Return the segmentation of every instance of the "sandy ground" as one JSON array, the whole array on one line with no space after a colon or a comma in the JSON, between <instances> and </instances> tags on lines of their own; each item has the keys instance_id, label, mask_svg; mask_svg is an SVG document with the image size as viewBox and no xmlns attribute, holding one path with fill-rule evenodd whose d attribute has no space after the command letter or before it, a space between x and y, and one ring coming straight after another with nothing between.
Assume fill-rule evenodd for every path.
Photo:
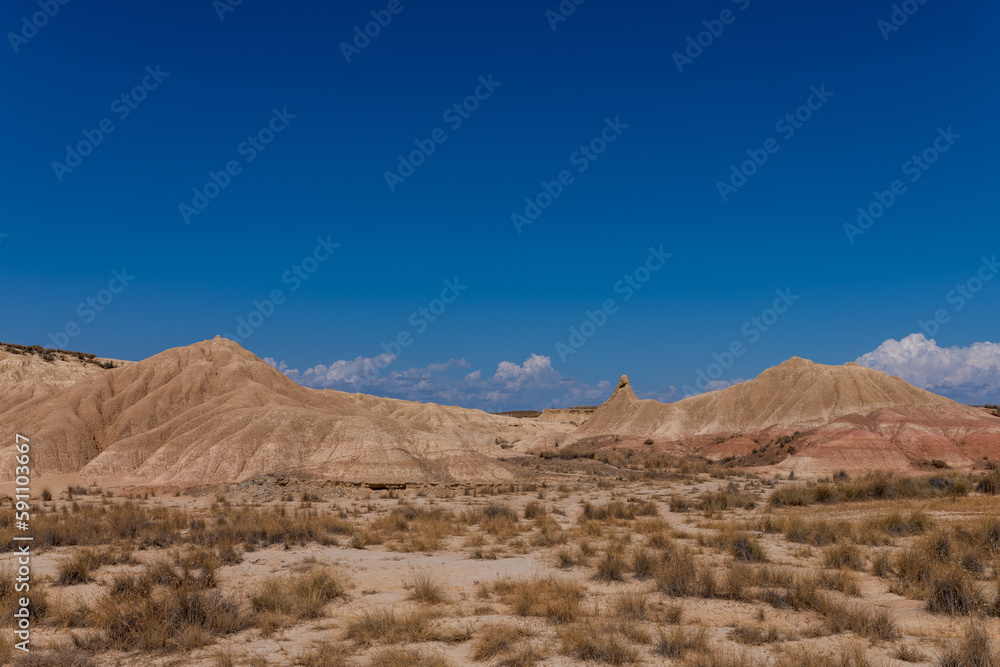
<instances>
[{"instance_id":1,"label":"sandy ground","mask_svg":"<svg viewBox=\"0 0 1000 667\"><path fill-rule=\"evenodd\" d=\"M347 623L368 608L426 609L438 617L434 623L459 635L460 640L402 644L427 656L440 655L451 665L498 664L499 657L476 663L471 658L473 642L484 625L501 623L522 627L532 634L524 642L537 648L538 665L577 665L583 662L564 653L557 625L541 617L516 615L496 594L484 600L480 590L501 579L552 576L574 581L586 588L582 605L585 621L598 629L611 622L613 599L624 591L644 591L650 612L640 624L650 640L630 642L642 664L675 664L678 660L655 655L655 633L671 625L662 620L668 606L682 604L684 628L705 628L715 651L770 662L800 650L836 656L850 641L860 641L871 660L899 664L894 652L902 645L913 647L925 658L917 663L935 664L945 647L962 633L967 618L926 612L924 601L890 593L890 581L867 572L854 572L862 595L851 602L890 610L902 634L894 640L871 641L848 632L817 632L823 619L814 612L775 608L759 601L670 597L658 591L654 580L638 579L626 571L620 583L595 580L595 566L612 541L626 539L626 554L642 547L646 538L635 528L640 521L662 520L677 545L690 548L701 562L715 566L721 579L732 565L732 556L706 542L729 522L795 513L804 519L855 522L900 508L900 504L884 502L771 510L765 501L769 488L755 480L739 479L760 501L753 510L736 509L713 513L670 511L670 498L685 497L694 503L702 492L719 488L727 482L700 474L683 479L634 481L589 475L563 475L559 483L493 495L465 495L469 490L422 487L389 492L349 486L309 504L309 511L346 513L361 527L402 505L448 509L460 517L499 502L523 517L526 504L536 501L567 536L569 550L588 542L595 551L586 564L560 569L557 554L564 545L532 546L537 523L521 518L515 535L500 539L484 534L481 525L467 525L432 552L406 553L392 543L358 547L341 535L336 545L276 545L245 552L241 563L219 567L217 589L246 599L265 579L329 565L350 581L347 598L327 604L323 618L293 622L271 634L254 628L218 638L206 647L178 651L98 653L92 656L95 665L295 665L322 640L338 643L350 654L347 664L367 665L385 646L363 646L343 639ZM982 520L1000 514L998 498L974 495L963 499L911 501L904 509L921 509L938 525ZM757 533L770 566L806 573L822 571L822 550L787 541L782 534ZM81 600L89 604L105 593L116 572L142 570L142 565L101 567L93 572L94 582L67 586L48 585L50 597L68 605ZM655 504L657 516L581 523L584 502L596 506L614 501ZM222 497L164 494L137 500L144 506L176 508L209 518ZM82 547L54 547L35 552L32 575L35 581L55 582L59 564ZM446 601L432 606L410 600L407 585L418 574L428 574L443 590ZM56 499L42 505L48 509L69 505L67 489L98 483L66 476L35 481L34 488L48 488ZM68 645L77 629L59 628L44 620L34 629L35 648ZM757 647L729 638L735 626L773 628L781 639ZM186 547L136 549L133 554L142 564ZM900 549L915 538L900 538L883 547L862 547L866 556ZM111 498L75 495L77 503L122 503L120 488ZM303 504L299 499L260 504L287 507L290 513ZM996 562L984 570L982 587L996 578ZM119 480L102 479L100 489L113 492ZM224 502L237 506L248 499L227 493ZM11 566L13 554L0 554L0 568ZM992 618L992 633L1000 637L1000 623Z\"/></svg>"}]
</instances>

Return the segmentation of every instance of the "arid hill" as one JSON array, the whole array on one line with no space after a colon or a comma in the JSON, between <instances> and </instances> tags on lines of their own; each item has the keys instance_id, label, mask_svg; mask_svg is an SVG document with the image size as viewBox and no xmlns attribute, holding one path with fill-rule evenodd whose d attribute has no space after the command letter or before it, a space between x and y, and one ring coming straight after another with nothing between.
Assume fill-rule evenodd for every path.
<instances>
[{"instance_id":1,"label":"arid hill","mask_svg":"<svg viewBox=\"0 0 1000 667\"><path fill-rule=\"evenodd\" d=\"M954 467L969 467L985 456L1000 458L1000 418L915 387L897 377L852 363L841 366L822 365L797 357L763 372L754 380L668 404L638 399L624 375L613 395L573 434L578 440L610 435L619 437L617 446L635 446L637 440L651 440L660 449L696 453L715 459L730 457L744 458L747 465L772 465L813 472L832 470L909 469L938 461Z\"/></svg>"},{"instance_id":2,"label":"arid hill","mask_svg":"<svg viewBox=\"0 0 1000 667\"><path fill-rule=\"evenodd\" d=\"M638 399L625 376L612 396L600 408L566 419L561 410L530 419L466 409L303 387L231 340L217 339L171 349L142 361L108 363L85 354L5 347L0 354L0 479L11 478L15 432L31 436L35 476L74 474L97 478L111 477L142 485L189 486L239 482L265 475L287 475L374 484L425 482L503 483L519 480L518 468L499 459L521 452L574 444L651 453L690 453L747 466L775 466L807 472L883 469L903 470L936 464L967 468L984 458L1000 459L1000 418L917 388L900 379L859 365L827 366L796 358L764 372L751 381L670 404Z\"/></svg>"},{"instance_id":3,"label":"arid hill","mask_svg":"<svg viewBox=\"0 0 1000 667\"><path fill-rule=\"evenodd\" d=\"M0 414L0 443L13 443L15 431L31 436L36 476L78 472L91 477L118 476L141 483L187 485L239 482L259 475L281 473L369 483L398 483L428 481L504 482L515 479L511 468L496 459L504 450L500 447L546 425L524 426L521 420L461 408L409 402L300 386L231 340L220 338L169 350L142 361L107 370L86 371L73 383L72 373L27 361L29 372L1 376L3 396L11 396ZM0 451L3 475L10 475L13 449L10 444Z\"/></svg>"},{"instance_id":4,"label":"arid hill","mask_svg":"<svg viewBox=\"0 0 1000 667\"><path fill-rule=\"evenodd\" d=\"M39 346L29 347L7 343L0 343L0 414L29 401L44 399L71 385L80 379L101 372L109 367L122 365L126 362L101 359L89 354L43 348Z\"/></svg>"}]
</instances>

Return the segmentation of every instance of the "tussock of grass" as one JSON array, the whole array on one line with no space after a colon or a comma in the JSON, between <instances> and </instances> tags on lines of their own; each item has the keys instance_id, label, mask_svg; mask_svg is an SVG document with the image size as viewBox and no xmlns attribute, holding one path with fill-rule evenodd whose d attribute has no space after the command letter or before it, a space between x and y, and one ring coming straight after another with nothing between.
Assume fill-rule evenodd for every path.
<instances>
[{"instance_id":1,"label":"tussock of grass","mask_svg":"<svg viewBox=\"0 0 1000 667\"><path fill-rule=\"evenodd\" d=\"M766 562L767 558L763 547L758 539L748 532L727 529L708 538L708 543L717 548L728 551L737 561L745 563L756 562Z\"/></svg>"},{"instance_id":2,"label":"tussock of grass","mask_svg":"<svg viewBox=\"0 0 1000 667\"><path fill-rule=\"evenodd\" d=\"M369 645L381 642L389 644L404 642L418 642L430 640L433 635L430 625L432 618L430 614L420 611L398 611L392 608L368 609L349 621L346 629L345 638L362 645Z\"/></svg>"},{"instance_id":3,"label":"tussock of grass","mask_svg":"<svg viewBox=\"0 0 1000 667\"><path fill-rule=\"evenodd\" d=\"M525 507L524 512L524 518L528 520L538 519L546 515L546 511L544 505L537 501L529 501Z\"/></svg>"},{"instance_id":4,"label":"tussock of grass","mask_svg":"<svg viewBox=\"0 0 1000 667\"><path fill-rule=\"evenodd\" d=\"M649 613L649 605L647 593L637 589L619 593L611 600L611 611L614 618L622 624L634 623L646 620Z\"/></svg>"},{"instance_id":5,"label":"tussock of grass","mask_svg":"<svg viewBox=\"0 0 1000 667\"><path fill-rule=\"evenodd\" d=\"M974 621L965 628L963 637L949 648L941 658L939 667L1000 667L1000 654L986 624L980 621Z\"/></svg>"},{"instance_id":6,"label":"tussock of grass","mask_svg":"<svg viewBox=\"0 0 1000 667\"><path fill-rule=\"evenodd\" d=\"M556 623L569 623L575 621L581 614L581 604L585 590L574 582L566 581L551 577L497 581L492 588L503 602L512 606L514 613L520 616L535 616L544 617Z\"/></svg>"},{"instance_id":7,"label":"tussock of grass","mask_svg":"<svg viewBox=\"0 0 1000 667\"><path fill-rule=\"evenodd\" d=\"M894 649L892 654L895 659L903 662L916 663L924 662L928 661L928 656L916 647L910 644L901 643Z\"/></svg>"},{"instance_id":8,"label":"tussock of grass","mask_svg":"<svg viewBox=\"0 0 1000 667\"><path fill-rule=\"evenodd\" d=\"M639 662L640 658L639 652L631 646L618 629L613 627L595 627L585 624L573 624L561 628L558 634L561 644L561 652L565 655L581 660L613 665L629 664Z\"/></svg>"},{"instance_id":9,"label":"tussock of grass","mask_svg":"<svg viewBox=\"0 0 1000 667\"><path fill-rule=\"evenodd\" d=\"M827 624L831 632L835 633L849 631L873 641L897 639L901 634L890 612L883 608L843 604L827 598L820 611L825 616Z\"/></svg>"},{"instance_id":10,"label":"tussock of grass","mask_svg":"<svg viewBox=\"0 0 1000 667\"><path fill-rule=\"evenodd\" d=\"M702 626L692 631L679 625L667 630L660 630L655 642L654 653L659 656L677 659L683 658L690 651L705 652L708 648L708 638L706 629Z\"/></svg>"},{"instance_id":11,"label":"tussock of grass","mask_svg":"<svg viewBox=\"0 0 1000 667\"><path fill-rule=\"evenodd\" d=\"M757 506L757 496L744 492L733 482L729 482L724 488L717 491L709 491L702 493L699 497L699 509L709 515L726 510L738 508L749 510Z\"/></svg>"},{"instance_id":12,"label":"tussock of grass","mask_svg":"<svg viewBox=\"0 0 1000 667\"><path fill-rule=\"evenodd\" d=\"M104 565L132 564L136 563L129 549L114 549L110 548L100 549L87 548L76 551L69 556L60 560L57 565L57 577L54 585L65 586L92 582L91 572Z\"/></svg>"},{"instance_id":13,"label":"tussock of grass","mask_svg":"<svg viewBox=\"0 0 1000 667\"><path fill-rule=\"evenodd\" d=\"M614 550L608 550L598 562L594 578L599 581L610 582L617 582L624 580L624 575L627 565L624 559L618 551Z\"/></svg>"},{"instance_id":14,"label":"tussock of grass","mask_svg":"<svg viewBox=\"0 0 1000 667\"><path fill-rule=\"evenodd\" d=\"M409 592L409 599L429 604L438 604L445 601L446 597L442 586L428 572L419 572L412 577L409 581L404 582L404 586Z\"/></svg>"},{"instance_id":15,"label":"tussock of grass","mask_svg":"<svg viewBox=\"0 0 1000 667\"><path fill-rule=\"evenodd\" d=\"M250 597L254 611L286 615L301 619L311 619L321 617L326 604L335 599L345 597L347 587L341 575L331 570L323 568L301 574L284 577L275 577L265 580L258 591Z\"/></svg>"},{"instance_id":16,"label":"tussock of grass","mask_svg":"<svg viewBox=\"0 0 1000 667\"><path fill-rule=\"evenodd\" d=\"M389 648L376 653L372 657L369 667L449 667L449 663L443 655L436 653L425 653L417 650Z\"/></svg>"},{"instance_id":17,"label":"tussock of grass","mask_svg":"<svg viewBox=\"0 0 1000 667\"><path fill-rule=\"evenodd\" d=\"M857 641L851 641L841 646L838 653L822 653L805 648L797 649L779 656L775 667L874 667L872 662L868 659L866 648L863 644Z\"/></svg>"},{"instance_id":18,"label":"tussock of grass","mask_svg":"<svg viewBox=\"0 0 1000 667\"><path fill-rule=\"evenodd\" d=\"M495 624L482 627L473 643L471 656L473 660L478 661L490 660L504 654L512 652L518 644L531 634L527 629L511 624Z\"/></svg>"},{"instance_id":19,"label":"tussock of grass","mask_svg":"<svg viewBox=\"0 0 1000 667\"><path fill-rule=\"evenodd\" d=\"M843 543L828 547L823 550L823 559L824 567L834 569L849 569L859 571L865 571L863 554L856 544Z\"/></svg>"},{"instance_id":20,"label":"tussock of grass","mask_svg":"<svg viewBox=\"0 0 1000 667\"><path fill-rule=\"evenodd\" d=\"M659 561L655 554L648 549L640 548L633 553L632 558L631 568L634 575L637 579L646 579L653 576Z\"/></svg>"},{"instance_id":21,"label":"tussock of grass","mask_svg":"<svg viewBox=\"0 0 1000 667\"><path fill-rule=\"evenodd\" d=\"M656 570L654 577L658 590L667 595L674 597L684 597L693 595L695 592L698 574L698 569L693 553L689 549L684 549L666 558Z\"/></svg>"},{"instance_id":22,"label":"tussock of grass","mask_svg":"<svg viewBox=\"0 0 1000 667\"><path fill-rule=\"evenodd\" d=\"M838 591L852 597L860 597L861 594L857 579L850 571L844 570L823 570L817 576L817 585L824 589Z\"/></svg>"},{"instance_id":23,"label":"tussock of grass","mask_svg":"<svg viewBox=\"0 0 1000 667\"><path fill-rule=\"evenodd\" d=\"M334 643L330 641L325 640L317 643L309 650L303 653L298 656L295 664L304 667L347 667L348 664L347 659L350 653L345 647Z\"/></svg>"},{"instance_id":24,"label":"tussock of grass","mask_svg":"<svg viewBox=\"0 0 1000 667\"><path fill-rule=\"evenodd\" d=\"M942 613L956 615L970 615L984 606L984 602L973 579L958 566L943 567L934 573L929 584L929 593L927 599L927 610L933 613Z\"/></svg>"}]
</instances>

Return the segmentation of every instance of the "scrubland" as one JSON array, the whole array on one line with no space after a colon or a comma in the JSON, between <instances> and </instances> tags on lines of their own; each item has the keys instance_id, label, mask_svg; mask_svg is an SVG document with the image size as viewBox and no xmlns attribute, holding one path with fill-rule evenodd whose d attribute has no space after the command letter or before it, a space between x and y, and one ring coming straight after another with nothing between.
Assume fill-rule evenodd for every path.
<instances>
[{"instance_id":1,"label":"scrubland","mask_svg":"<svg viewBox=\"0 0 1000 667\"><path fill-rule=\"evenodd\" d=\"M33 652L26 656L12 647L10 628L14 606L13 512L0 509L0 621L0 662L24 667L139 665L483 666L675 664L699 667L864 667L905 663L957 667L1000 667L1000 479L996 470L966 474L944 471L921 477L883 474L804 481L773 473L754 473L683 459L629 468L626 461L580 464L564 456L536 483L492 487L422 486L391 490L329 485L263 495L232 487L201 495L77 486L55 494L40 490L32 514L35 555L32 574Z\"/></svg>"}]
</instances>

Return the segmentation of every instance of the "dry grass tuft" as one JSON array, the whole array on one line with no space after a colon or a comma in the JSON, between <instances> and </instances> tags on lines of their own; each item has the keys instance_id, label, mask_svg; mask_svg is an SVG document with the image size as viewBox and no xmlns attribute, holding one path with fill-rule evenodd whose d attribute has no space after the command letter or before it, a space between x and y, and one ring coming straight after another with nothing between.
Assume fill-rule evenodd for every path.
<instances>
[{"instance_id":1,"label":"dry grass tuft","mask_svg":"<svg viewBox=\"0 0 1000 667\"><path fill-rule=\"evenodd\" d=\"M409 595L408 599L430 604L438 604L444 602L446 598L443 587L428 572L419 572L413 576L411 580L404 583L404 588L409 591Z\"/></svg>"},{"instance_id":2,"label":"dry grass tuft","mask_svg":"<svg viewBox=\"0 0 1000 667\"><path fill-rule=\"evenodd\" d=\"M530 631L518 626L496 624L483 627L480 631L472 646L472 660L479 661L492 659L504 654L511 653L522 640L531 635Z\"/></svg>"},{"instance_id":3,"label":"dry grass tuft","mask_svg":"<svg viewBox=\"0 0 1000 667\"><path fill-rule=\"evenodd\" d=\"M655 643L654 653L660 656L676 659L682 658L690 651L705 652L708 648L708 637L706 628L700 627L695 630L687 630L683 627L678 625L668 630L660 630Z\"/></svg>"},{"instance_id":4,"label":"dry grass tuft","mask_svg":"<svg viewBox=\"0 0 1000 667\"><path fill-rule=\"evenodd\" d=\"M347 662L350 652L346 647L334 643L330 641L325 640L319 642L308 651L298 656L295 664L304 667L347 667Z\"/></svg>"},{"instance_id":5,"label":"dry grass tuft","mask_svg":"<svg viewBox=\"0 0 1000 667\"><path fill-rule=\"evenodd\" d=\"M616 627L594 627L589 624L573 624L561 628L558 634L561 644L561 652L565 655L584 661L591 661L613 665L629 664L639 662L640 658L639 652L629 644L627 640Z\"/></svg>"},{"instance_id":6,"label":"dry grass tuft","mask_svg":"<svg viewBox=\"0 0 1000 667\"><path fill-rule=\"evenodd\" d=\"M514 580L504 580L494 583L493 589L503 602L512 606L515 614L522 616L535 616L544 617L556 623L569 623L575 621L581 614L581 604L585 590L574 582L549 577Z\"/></svg>"},{"instance_id":7,"label":"dry grass tuft","mask_svg":"<svg viewBox=\"0 0 1000 667\"><path fill-rule=\"evenodd\" d=\"M369 645L381 642L390 644L404 642L419 642L429 640L432 636L430 625L432 618L430 614L421 611L399 612L391 607L381 609L368 609L348 622L345 638L362 645Z\"/></svg>"},{"instance_id":8,"label":"dry grass tuft","mask_svg":"<svg viewBox=\"0 0 1000 667\"><path fill-rule=\"evenodd\" d=\"M832 569L842 569L846 568L857 571L865 571L864 559L860 548L854 544L844 543L825 548L823 552L823 559L824 567Z\"/></svg>"},{"instance_id":9,"label":"dry grass tuft","mask_svg":"<svg viewBox=\"0 0 1000 667\"><path fill-rule=\"evenodd\" d=\"M345 597L347 588L345 581L341 575L330 569L322 568L305 573L286 577L276 577L265 580L259 590L250 597L254 611L287 615L300 619L314 619L322 616L324 607L333 600Z\"/></svg>"},{"instance_id":10,"label":"dry grass tuft","mask_svg":"<svg viewBox=\"0 0 1000 667\"><path fill-rule=\"evenodd\" d=\"M885 608L843 604L827 598L823 604L820 611L826 618L826 623L830 631L834 633L849 631L873 641L883 640L888 641L900 637L901 633L891 613Z\"/></svg>"},{"instance_id":11,"label":"dry grass tuft","mask_svg":"<svg viewBox=\"0 0 1000 667\"><path fill-rule=\"evenodd\" d=\"M950 647L941 658L940 667L1000 667L1000 653L990 635L990 631L986 624L980 621L974 621L967 626L961 640Z\"/></svg>"},{"instance_id":12,"label":"dry grass tuft","mask_svg":"<svg viewBox=\"0 0 1000 667\"><path fill-rule=\"evenodd\" d=\"M643 621L648 617L649 611L648 595L640 590L632 590L619 593L612 599L611 606L612 616L622 624L628 624Z\"/></svg>"},{"instance_id":13,"label":"dry grass tuft","mask_svg":"<svg viewBox=\"0 0 1000 667\"><path fill-rule=\"evenodd\" d=\"M377 653L372 656L370 667L446 667L450 664L442 654L427 654L417 650L389 648Z\"/></svg>"},{"instance_id":14,"label":"dry grass tuft","mask_svg":"<svg viewBox=\"0 0 1000 667\"><path fill-rule=\"evenodd\" d=\"M607 582L614 582L623 581L625 571L627 566L625 561L618 550L608 550L598 562L594 578L595 580Z\"/></svg>"}]
</instances>

